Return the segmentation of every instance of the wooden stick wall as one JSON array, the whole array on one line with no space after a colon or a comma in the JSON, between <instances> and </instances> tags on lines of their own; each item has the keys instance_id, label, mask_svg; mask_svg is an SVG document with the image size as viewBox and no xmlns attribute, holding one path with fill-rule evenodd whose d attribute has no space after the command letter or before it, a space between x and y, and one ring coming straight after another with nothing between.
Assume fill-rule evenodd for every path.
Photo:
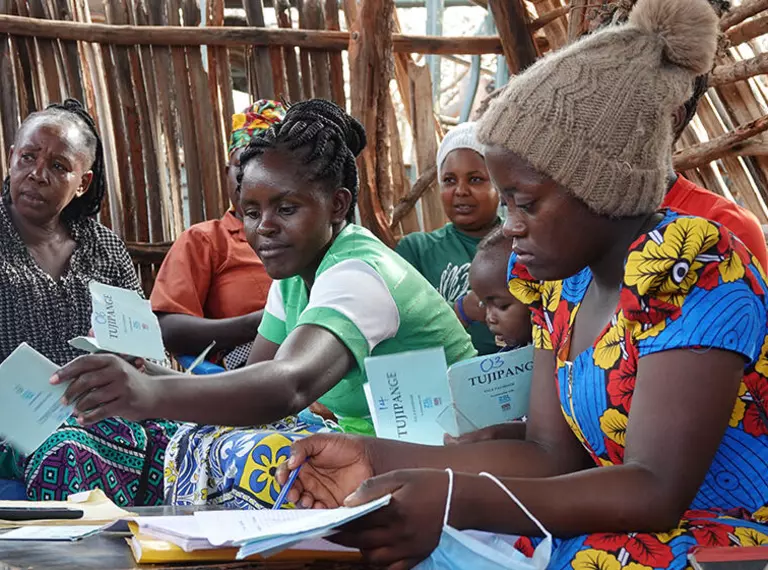
<instances>
[{"instance_id":1,"label":"wooden stick wall","mask_svg":"<svg viewBox=\"0 0 768 570\"><path fill-rule=\"evenodd\" d=\"M360 210L362 222L391 245L402 235L420 229L433 230L445 223L435 178L435 154L443 129L433 114L430 73L413 58L414 53L453 54L504 53L513 74L530 65L537 56L568 43L587 30L597 2L562 0L490 0L488 7L495 16L500 36L457 38L402 35L392 0L301 0L292 6L288 0L276 0L266 9L260 0L241 0L248 27L224 27L224 0L206 0L206 13L201 14L198 0L103 0L105 23L93 23L87 0L0 0L0 173L5 177L8 151L21 120L31 112L68 96L82 100L97 120L107 154L108 195L100 219L126 240L148 291L168 246L189 224L221 216L228 206L225 174L226 142L234 109L232 98L234 61L246 70L246 84L254 98L328 98L346 107L367 126L370 145L360 160L361 181ZM712 85L695 121L682 138L676 163L694 180L749 207L763 223L768 223L768 139L763 138L768 127L768 92L761 74L768 70L768 58L755 39L766 30L768 1L745 0L723 18L722 29L733 45L712 73ZM406 173L403 139L396 120L394 101L404 110L414 147L416 180L412 185ZM276 27L265 27L266 18L273 9ZM348 70L341 55L347 50Z\"/></svg>"}]
</instances>

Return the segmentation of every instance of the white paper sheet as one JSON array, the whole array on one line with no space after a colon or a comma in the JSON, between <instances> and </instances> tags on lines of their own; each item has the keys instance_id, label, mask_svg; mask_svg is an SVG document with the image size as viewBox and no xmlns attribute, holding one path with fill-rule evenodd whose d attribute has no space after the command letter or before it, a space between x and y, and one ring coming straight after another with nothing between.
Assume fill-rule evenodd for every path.
<instances>
[{"instance_id":1,"label":"white paper sheet","mask_svg":"<svg viewBox=\"0 0 768 570\"><path fill-rule=\"evenodd\" d=\"M75 541L97 533L105 527L102 525L91 525L89 526L83 525L77 526L29 526L23 527L0 534L0 540L27 541Z\"/></svg>"},{"instance_id":2,"label":"white paper sheet","mask_svg":"<svg viewBox=\"0 0 768 570\"><path fill-rule=\"evenodd\" d=\"M295 510L227 511L206 511L193 513L198 520L200 530L212 545L233 544L244 544L284 535L295 535L317 530L317 535L321 536L328 530L342 525L388 504L392 496L388 495L377 500L357 507L322 510Z\"/></svg>"}]
</instances>

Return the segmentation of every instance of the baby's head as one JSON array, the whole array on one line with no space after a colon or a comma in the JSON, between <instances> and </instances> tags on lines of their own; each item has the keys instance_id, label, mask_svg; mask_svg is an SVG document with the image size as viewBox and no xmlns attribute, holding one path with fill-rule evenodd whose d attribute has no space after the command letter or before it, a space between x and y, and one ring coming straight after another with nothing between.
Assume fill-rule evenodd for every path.
<instances>
[{"instance_id":1,"label":"baby's head","mask_svg":"<svg viewBox=\"0 0 768 570\"><path fill-rule=\"evenodd\" d=\"M485 310L487 326L496 337L497 345L514 347L530 344L532 332L529 309L525 305L512 296L507 287L507 272L509 258L512 252L512 240L503 235L500 227L488 234L479 244L470 268L469 280L471 290L476 294Z\"/></svg>"}]
</instances>

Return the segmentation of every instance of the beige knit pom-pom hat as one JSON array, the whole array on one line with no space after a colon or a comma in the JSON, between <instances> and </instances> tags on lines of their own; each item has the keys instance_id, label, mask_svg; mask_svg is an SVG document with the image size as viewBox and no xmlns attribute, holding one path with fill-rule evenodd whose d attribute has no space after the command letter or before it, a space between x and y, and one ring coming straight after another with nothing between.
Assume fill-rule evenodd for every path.
<instances>
[{"instance_id":1,"label":"beige knit pom-pom hat","mask_svg":"<svg viewBox=\"0 0 768 570\"><path fill-rule=\"evenodd\" d=\"M501 146L526 159L534 168L558 182L596 213L613 217L633 216L652 212L659 208L664 196L671 167L672 121L673 112L690 97L694 78L710 71L717 48L718 18L707 0L639 0L625 25L605 29L545 57L512 80L479 122L478 138L483 144Z\"/></svg>"}]
</instances>

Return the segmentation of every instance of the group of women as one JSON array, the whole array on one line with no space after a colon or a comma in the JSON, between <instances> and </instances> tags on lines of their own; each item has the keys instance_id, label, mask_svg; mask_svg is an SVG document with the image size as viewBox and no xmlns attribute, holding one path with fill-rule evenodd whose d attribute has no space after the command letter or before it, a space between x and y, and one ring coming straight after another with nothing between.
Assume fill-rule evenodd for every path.
<instances>
[{"instance_id":1,"label":"group of women","mask_svg":"<svg viewBox=\"0 0 768 570\"><path fill-rule=\"evenodd\" d=\"M688 551L695 545L743 546L768 544L768 314L762 246L740 241L740 229L661 207L677 179L670 161L677 111L690 98L695 78L710 71L716 51L718 19L706 0L639 0L625 24L613 25L548 56L512 80L479 121L476 143L455 147L439 161L445 204L454 224L437 237L472 257L480 237L486 268L429 257L431 235L409 238L396 254L353 221L357 187L356 157L367 144L362 126L336 105L319 99L291 105L269 128L255 132L238 157L235 198L245 237L272 281L246 365L216 376L147 377L125 360L113 355L73 356L64 342L87 329L89 279L139 289L123 244L94 220L104 188L99 135L80 107L70 102L33 115L23 123L14 146L0 210L4 331L1 357L25 340L65 366L51 380L66 386L65 399L75 405L75 415L30 458L0 446L0 476L24 479L30 499L45 499L100 485L120 504L214 502L256 508L270 506L291 470L304 465L288 496L295 506L321 508L354 505L391 493L390 505L344 528L333 540L360 549L369 560L393 569L422 568L686 568ZM365 357L442 345L449 364L474 355L468 312L482 311L502 344L526 343L529 338L493 324L514 302L528 307L535 358L529 413L524 429L490 429L481 437L438 448L375 439L363 392ZM337 420L317 428L305 425L294 416L319 401ZM500 196L507 213L500 235L493 195ZM499 285L467 287L484 274L498 275ZM498 250L506 270L507 291L499 270Z\"/></svg>"}]
</instances>

